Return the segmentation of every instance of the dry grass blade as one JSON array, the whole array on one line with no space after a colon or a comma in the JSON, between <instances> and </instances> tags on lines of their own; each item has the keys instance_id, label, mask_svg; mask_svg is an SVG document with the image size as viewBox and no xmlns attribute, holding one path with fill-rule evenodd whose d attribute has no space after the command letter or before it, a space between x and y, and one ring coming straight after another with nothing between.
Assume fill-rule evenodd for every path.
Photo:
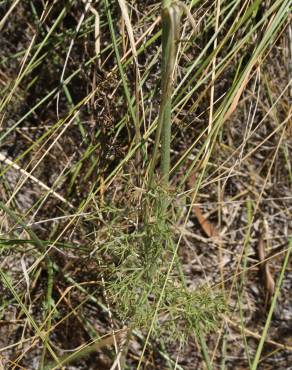
<instances>
[{"instance_id":1,"label":"dry grass blade","mask_svg":"<svg viewBox=\"0 0 292 370\"><path fill-rule=\"evenodd\" d=\"M105 336L99 339L93 343L88 345L83 346L74 352L73 354L67 355L60 359L58 365L50 364L45 367L45 370L53 370L61 368L64 365L80 359L85 357L105 347L113 345L116 339L122 340L126 334L128 330L122 329L115 332L114 335L112 333Z\"/></svg>"},{"instance_id":2,"label":"dry grass blade","mask_svg":"<svg viewBox=\"0 0 292 370\"><path fill-rule=\"evenodd\" d=\"M95 52L98 58L98 63L99 67L101 66L100 53L100 18L99 13L91 4L91 2L88 2L89 9L94 16L95 18L94 34L95 42ZM83 0L84 3L86 3L86 0ZM86 5L87 7L87 4Z\"/></svg>"},{"instance_id":3,"label":"dry grass blade","mask_svg":"<svg viewBox=\"0 0 292 370\"><path fill-rule=\"evenodd\" d=\"M255 63L255 61L248 69L245 74L245 76L235 95L231 104L229 108L224 117L224 119L225 121L230 118L230 117L236 109L239 102L240 98L250 79L250 74Z\"/></svg>"},{"instance_id":4,"label":"dry grass blade","mask_svg":"<svg viewBox=\"0 0 292 370\"><path fill-rule=\"evenodd\" d=\"M123 0L118 0L121 10L123 18L125 22L126 27L128 34L131 47L133 56L134 56L135 60L136 64L137 63L137 59L136 61L137 55L137 51L136 46L133 29L131 23L129 16L128 9L125 1Z\"/></svg>"},{"instance_id":5,"label":"dry grass blade","mask_svg":"<svg viewBox=\"0 0 292 370\"><path fill-rule=\"evenodd\" d=\"M5 23L10 15L11 13L20 1L21 0L15 0L14 2L6 13L4 17L1 19L0 24L0 31L2 30L5 24Z\"/></svg>"},{"instance_id":6,"label":"dry grass blade","mask_svg":"<svg viewBox=\"0 0 292 370\"><path fill-rule=\"evenodd\" d=\"M139 144L141 140L140 122L140 114L139 110L140 104L140 99L141 99L143 111L144 110L143 105L143 93L141 87L141 78L138 61L138 56L134 34L133 28L130 19L127 5L125 0L118 0L119 5L121 10L123 19L125 23L129 39L135 67L135 88L136 108L135 133L136 139L135 137L136 144L140 145ZM136 154L136 163L139 164L141 159L140 153L139 149Z\"/></svg>"},{"instance_id":7,"label":"dry grass blade","mask_svg":"<svg viewBox=\"0 0 292 370\"><path fill-rule=\"evenodd\" d=\"M74 206L62 196L52 189L45 184L30 173L21 168L21 167L0 153L0 162L3 162L14 169L18 171L34 182L38 185L43 189L49 192L49 194L52 194L53 196L67 205L71 208L74 208Z\"/></svg>"},{"instance_id":8,"label":"dry grass blade","mask_svg":"<svg viewBox=\"0 0 292 370\"><path fill-rule=\"evenodd\" d=\"M215 242L217 243L222 241L221 238L220 234L215 225L212 224L202 212L199 207L200 206L194 205L193 205L192 209L194 214L196 217L201 227L205 234ZM196 177L194 173L193 173L189 176L188 183L189 188L192 188L196 180Z\"/></svg>"},{"instance_id":9,"label":"dry grass blade","mask_svg":"<svg viewBox=\"0 0 292 370\"><path fill-rule=\"evenodd\" d=\"M260 334L248 329L245 327L240 324L242 323L236 322L235 322L227 317L225 317L226 322L236 330L239 331L244 331L244 333L248 336L252 337L258 340L262 339ZM292 347L288 345L283 344L270 339L266 339L266 343L281 349L283 350L287 350L292 351Z\"/></svg>"},{"instance_id":10,"label":"dry grass blade","mask_svg":"<svg viewBox=\"0 0 292 370\"><path fill-rule=\"evenodd\" d=\"M259 260L261 262L260 269L264 280L264 284L266 292L266 296L265 303L266 309L270 300L274 293L275 289L275 282L273 277L270 271L269 262L270 261L265 259L265 244L263 235L261 235L261 236L258 243L258 248L257 248Z\"/></svg>"}]
</instances>

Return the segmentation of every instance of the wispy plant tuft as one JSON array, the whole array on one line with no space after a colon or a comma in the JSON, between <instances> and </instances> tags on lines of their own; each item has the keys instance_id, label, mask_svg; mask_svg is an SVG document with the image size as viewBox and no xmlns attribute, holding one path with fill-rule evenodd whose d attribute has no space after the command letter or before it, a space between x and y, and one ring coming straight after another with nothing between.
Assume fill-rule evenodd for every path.
<instances>
[{"instance_id":1,"label":"wispy plant tuft","mask_svg":"<svg viewBox=\"0 0 292 370\"><path fill-rule=\"evenodd\" d=\"M198 331L207 333L219 325L221 314L227 310L223 295L220 291L213 290L204 286L188 289L184 284L179 273L175 268L169 275L173 253L173 234L170 227L164 222L165 213L161 213L161 205L157 200L157 195L152 194L152 218L148 224L144 224L135 227L135 221L128 216L134 214L133 209L129 208L126 213L122 210L106 208L100 211L104 218L112 219L112 224L108 222L108 227L103 230L107 237L96 250L95 255L101 262L103 274L106 282L105 287L108 298L118 317L130 328L141 329L146 332L150 329L151 322L158 307L157 316L152 332L154 336L162 336L173 341L189 338ZM114 225L125 225L119 228Z\"/></svg>"}]
</instances>

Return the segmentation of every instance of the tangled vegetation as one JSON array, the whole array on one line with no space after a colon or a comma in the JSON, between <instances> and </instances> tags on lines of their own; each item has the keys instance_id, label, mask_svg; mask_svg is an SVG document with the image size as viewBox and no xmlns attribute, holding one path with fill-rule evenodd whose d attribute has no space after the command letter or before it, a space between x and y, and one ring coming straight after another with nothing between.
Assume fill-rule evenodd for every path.
<instances>
[{"instance_id":1,"label":"tangled vegetation","mask_svg":"<svg viewBox=\"0 0 292 370\"><path fill-rule=\"evenodd\" d=\"M222 369L288 369L292 361L291 328L292 312L289 291L292 282L290 255L292 244L291 199L292 177L291 154L291 105L292 47L291 4L289 0L144 1L6 0L0 2L0 84L0 251L1 255L0 350L0 367L4 369Z\"/></svg>"}]
</instances>

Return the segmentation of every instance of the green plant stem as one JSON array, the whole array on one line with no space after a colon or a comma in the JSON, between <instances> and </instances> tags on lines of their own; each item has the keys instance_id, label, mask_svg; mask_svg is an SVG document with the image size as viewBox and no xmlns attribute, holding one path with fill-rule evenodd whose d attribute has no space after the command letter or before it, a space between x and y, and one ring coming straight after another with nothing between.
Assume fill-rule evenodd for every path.
<instances>
[{"instance_id":1,"label":"green plant stem","mask_svg":"<svg viewBox=\"0 0 292 370\"><path fill-rule=\"evenodd\" d=\"M165 8L170 7L170 6L172 2L172 0L162 0L162 7Z\"/></svg>"},{"instance_id":2,"label":"green plant stem","mask_svg":"<svg viewBox=\"0 0 292 370\"><path fill-rule=\"evenodd\" d=\"M204 338L202 333L201 332L199 328L197 328L196 333L200 344L202 355L203 357L208 370L212 370L212 366L210 358L208 351L207 345Z\"/></svg>"},{"instance_id":3,"label":"green plant stem","mask_svg":"<svg viewBox=\"0 0 292 370\"><path fill-rule=\"evenodd\" d=\"M164 189L167 190L169 181L170 163L170 152L171 130L171 115L172 103L171 99L173 90L173 73L175 68L175 64L178 36L179 38L179 29L181 13L181 9L170 1L163 1L162 18L162 66L161 79L162 77L161 88L162 91L160 109L153 152L149 173L149 188L151 188L153 184L154 171L158 155L158 150L161 138L161 182ZM166 198L163 202L163 208L166 209L167 205Z\"/></svg>"}]
</instances>

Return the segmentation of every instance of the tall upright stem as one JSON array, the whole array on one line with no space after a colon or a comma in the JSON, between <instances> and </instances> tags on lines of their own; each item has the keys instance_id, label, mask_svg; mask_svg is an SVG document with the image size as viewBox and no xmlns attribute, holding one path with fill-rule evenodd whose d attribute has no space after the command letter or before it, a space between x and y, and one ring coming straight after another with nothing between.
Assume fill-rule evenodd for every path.
<instances>
[{"instance_id":1,"label":"tall upright stem","mask_svg":"<svg viewBox=\"0 0 292 370\"><path fill-rule=\"evenodd\" d=\"M162 61L161 84L161 98L160 109L153 153L152 160L150 167L149 178L149 187L153 186L152 185L153 176L158 153L159 144L161 140L161 183L164 189L168 189L170 165L170 152L171 130L171 109L172 107L171 98L173 90L173 74L175 65L176 51L176 45L179 31L178 29L180 21L180 11L174 6L172 6L172 0L163 0L162 5ZM168 207L165 200L164 204L163 208Z\"/></svg>"},{"instance_id":2,"label":"tall upright stem","mask_svg":"<svg viewBox=\"0 0 292 370\"><path fill-rule=\"evenodd\" d=\"M165 8L170 6L172 2L172 0L162 0L162 8Z\"/></svg>"},{"instance_id":3,"label":"tall upright stem","mask_svg":"<svg viewBox=\"0 0 292 370\"><path fill-rule=\"evenodd\" d=\"M169 9L172 1L164 1L164 7L162 11L162 68L161 79L162 77L161 86L162 94L160 111L161 119L161 177L162 186L167 190L169 180L170 160L171 123L171 113L172 105L171 98L173 89L172 76L173 72L175 55L174 54L174 37L172 30L173 26L171 22Z\"/></svg>"}]
</instances>

